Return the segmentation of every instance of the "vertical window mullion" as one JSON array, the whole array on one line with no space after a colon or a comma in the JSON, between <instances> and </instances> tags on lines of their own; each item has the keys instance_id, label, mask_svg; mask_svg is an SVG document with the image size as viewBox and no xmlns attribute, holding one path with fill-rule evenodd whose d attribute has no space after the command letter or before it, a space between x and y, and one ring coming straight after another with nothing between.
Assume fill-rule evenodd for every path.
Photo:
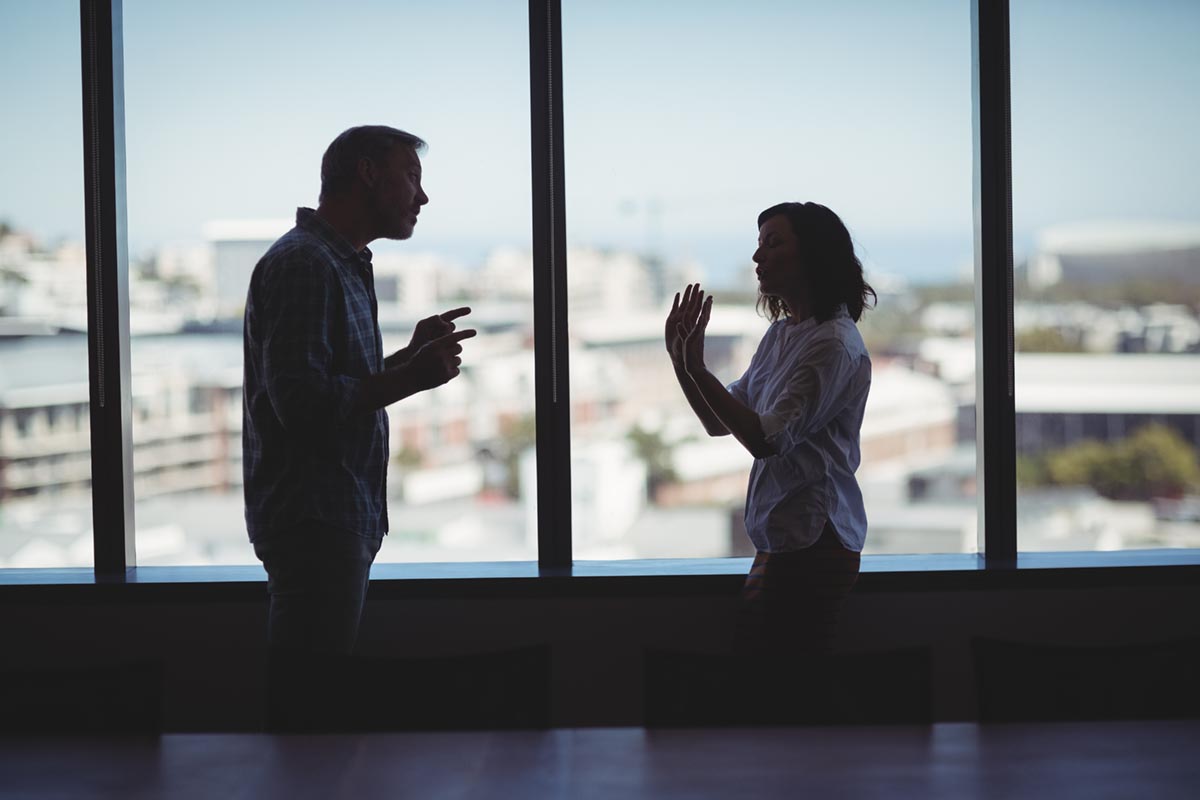
<instances>
[{"instance_id":1,"label":"vertical window mullion","mask_svg":"<svg viewBox=\"0 0 1200 800\"><path fill-rule=\"evenodd\" d=\"M121 578L134 564L133 492L128 275L123 87L122 0L81 0L81 57L88 306L89 372L91 414L93 531L96 575Z\"/></svg>"},{"instance_id":2,"label":"vertical window mullion","mask_svg":"<svg viewBox=\"0 0 1200 800\"><path fill-rule=\"evenodd\" d=\"M976 304L976 355L977 485L979 516L979 549L988 567L1012 566L1016 557L1016 461L1014 388L1011 124L1009 25L1009 0L972 0L975 272Z\"/></svg>"},{"instance_id":3,"label":"vertical window mullion","mask_svg":"<svg viewBox=\"0 0 1200 800\"><path fill-rule=\"evenodd\" d=\"M568 567L572 564L571 519L570 417L568 355L562 91L561 12L560 0L529 0L532 178L535 360L537 512L539 565L542 569Z\"/></svg>"}]
</instances>

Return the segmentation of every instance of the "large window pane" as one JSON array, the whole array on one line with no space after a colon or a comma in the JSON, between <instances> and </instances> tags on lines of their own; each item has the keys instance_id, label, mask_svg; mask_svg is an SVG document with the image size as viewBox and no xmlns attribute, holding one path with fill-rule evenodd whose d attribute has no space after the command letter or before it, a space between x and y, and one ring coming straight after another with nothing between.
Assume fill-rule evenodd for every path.
<instances>
[{"instance_id":1,"label":"large window pane","mask_svg":"<svg viewBox=\"0 0 1200 800\"><path fill-rule=\"evenodd\" d=\"M481 335L467 344L463 375L450 384L391 406L390 533L377 561L535 559L536 538L527 509L533 461L533 398L527 13L522 1L473 0L432 3L347 2L338 4L279 2L167 3L125 0L125 57L133 345L135 472L138 559L141 564L249 563L255 560L245 532L241 483L241 314L251 269L272 241L291 227L297 206L316 206L322 151L339 132L353 125L383 123L410 130L430 142L424 158L424 185L431 198L412 240L401 243L380 241L372 245L385 349L390 352L406 344L417 319L466 304Z\"/></svg>"},{"instance_id":2,"label":"large window pane","mask_svg":"<svg viewBox=\"0 0 1200 800\"><path fill-rule=\"evenodd\" d=\"M0 19L0 95L5 117L0 129L0 568L89 566L93 564L86 287L78 3L51 0L37 3L6 3Z\"/></svg>"},{"instance_id":3,"label":"large window pane","mask_svg":"<svg viewBox=\"0 0 1200 800\"><path fill-rule=\"evenodd\" d=\"M973 552L975 546L970 30L969 2L745 2L575 2L564 4L564 95L569 251L575 555L581 558L714 557L748 553L741 517L751 459L731 437L709 438L687 409L662 344L663 322L673 293L689 281L701 279L716 295L707 351L711 369L727 382L744 370L768 323L756 313L753 265L758 212L781 201L813 200L832 207L847 222L880 300L861 327L872 354L875 378L862 434L861 481L870 518L866 552Z\"/></svg>"},{"instance_id":4,"label":"large window pane","mask_svg":"<svg viewBox=\"0 0 1200 800\"><path fill-rule=\"evenodd\" d=\"M1016 392L1019 498L1019 548L1026 550L1093 550L1200 546L1200 224L1200 149L1200 107L1195 90L1200 83L1200 4L1167 0L1120 2L1013 0L1012 13L1014 230L1016 258Z\"/></svg>"}]
</instances>

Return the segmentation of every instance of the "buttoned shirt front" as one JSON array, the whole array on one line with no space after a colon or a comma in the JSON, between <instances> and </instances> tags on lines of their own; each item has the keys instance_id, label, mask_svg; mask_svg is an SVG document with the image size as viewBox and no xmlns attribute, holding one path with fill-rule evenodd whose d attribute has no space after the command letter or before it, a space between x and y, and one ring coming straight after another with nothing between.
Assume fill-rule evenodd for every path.
<instances>
[{"instance_id":1,"label":"buttoned shirt front","mask_svg":"<svg viewBox=\"0 0 1200 800\"><path fill-rule=\"evenodd\" d=\"M358 408L364 378L384 370L384 356L369 248L358 251L311 209L298 209L295 227L274 243L253 269L244 316L243 466L247 526L251 541L282 533L301 522L316 521L364 537L381 537L387 530L386 474L388 459L388 418L385 410L365 411Z\"/></svg>"},{"instance_id":2,"label":"buttoned shirt front","mask_svg":"<svg viewBox=\"0 0 1200 800\"><path fill-rule=\"evenodd\" d=\"M867 522L861 491L854 476L861 459L859 437L871 380L871 362L860 333L842 305L830 320L819 322L813 317L800 322L779 319L768 328L745 374L727 387L732 395L756 413L775 455L754 460L749 483L745 519L748 536L759 552L786 552L806 548L817 541L827 520L832 525L845 548L860 553L865 541Z\"/></svg>"}]
</instances>

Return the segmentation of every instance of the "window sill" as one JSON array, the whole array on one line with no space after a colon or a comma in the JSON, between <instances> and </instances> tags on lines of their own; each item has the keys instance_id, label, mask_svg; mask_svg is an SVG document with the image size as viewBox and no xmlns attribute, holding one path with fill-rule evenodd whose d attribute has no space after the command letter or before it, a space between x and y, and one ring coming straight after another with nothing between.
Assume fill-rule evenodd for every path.
<instances>
[{"instance_id":1,"label":"window sill","mask_svg":"<svg viewBox=\"0 0 1200 800\"><path fill-rule=\"evenodd\" d=\"M372 597L379 598L416 596L638 596L734 594L751 564L748 558L721 559L665 559L630 561L580 561L570 568L540 569L534 562L496 562L377 564L372 569ZM867 555L862 559L862 571L855 592L891 592L1086 588L1200 583L1200 549L1165 549L1136 551L1025 553L1013 564L988 566L982 556L971 554L908 555ZM238 566L144 567L130 569L124 578L96 577L91 569L0 569L0 601L45 600L52 602L80 597L139 602L150 599L174 601L260 599L265 595L265 574L259 565Z\"/></svg>"}]
</instances>

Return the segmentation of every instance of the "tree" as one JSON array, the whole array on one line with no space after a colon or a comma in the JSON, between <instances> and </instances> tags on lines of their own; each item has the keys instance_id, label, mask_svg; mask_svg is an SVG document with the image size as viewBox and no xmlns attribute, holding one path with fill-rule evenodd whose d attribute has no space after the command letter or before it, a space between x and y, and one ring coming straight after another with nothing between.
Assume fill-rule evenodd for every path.
<instances>
[{"instance_id":1,"label":"tree","mask_svg":"<svg viewBox=\"0 0 1200 800\"><path fill-rule=\"evenodd\" d=\"M673 467L673 461L670 448L657 431L647 431L636 425L627 434L633 445L636 456L645 463L647 470L647 490L652 498L658 486L675 481L677 477Z\"/></svg>"},{"instance_id":2,"label":"tree","mask_svg":"<svg viewBox=\"0 0 1200 800\"><path fill-rule=\"evenodd\" d=\"M393 453L392 460L397 467L404 469L419 466L423 461L423 457L420 450L405 444L397 451Z\"/></svg>"},{"instance_id":3,"label":"tree","mask_svg":"<svg viewBox=\"0 0 1200 800\"><path fill-rule=\"evenodd\" d=\"M498 454L504 465L506 472L505 493L512 498L520 498L520 488L519 461L522 452L536 444L536 416L528 413L517 420L503 430Z\"/></svg>"},{"instance_id":4,"label":"tree","mask_svg":"<svg viewBox=\"0 0 1200 800\"><path fill-rule=\"evenodd\" d=\"M1018 485L1023 488L1032 488L1046 485L1050 482L1045 458L1037 456L1018 455L1016 463L1016 477Z\"/></svg>"},{"instance_id":5,"label":"tree","mask_svg":"<svg viewBox=\"0 0 1200 800\"><path fill-rule=\"evenodd\" d=\"M1093 441L1086 441L1027 460L1025 464L1018 463L1018 480L1024 485L1090 486L1103 496L1114 499L1147 500L1157 497L1177 497L1200 489L1200 463L1195 449L1177 432L1165 425L1150 424L1140 428L1129 437L1110 444Z\"/></svg>"},{"instance_id":6,"label":"tree","mask_svg":"<svg viewBox=\"0 0 1200 800\"><path fill-rule=\"evenodd\" d=\"M1016 332L1015 347L1018 352L1044 353L1083 352L1083 348L1078 342L1069 340L1062 332L1054 328L1046 327L1037 327Z\"/></svg>"},{"instance_id":7,"label":"tree","mask_svg":"<svg viewBox=\"0 0 1200 800\"><path fill-rule=\"evenodd\" d=\"M1137 476L1142 495L1148 497L1177 497L1200 488L1200 467L1195 449L1174 430L1162 424L1152 424L1141 428L1121 445L1121 455L1131 473Z\"/></svg>"}]
</instances>

